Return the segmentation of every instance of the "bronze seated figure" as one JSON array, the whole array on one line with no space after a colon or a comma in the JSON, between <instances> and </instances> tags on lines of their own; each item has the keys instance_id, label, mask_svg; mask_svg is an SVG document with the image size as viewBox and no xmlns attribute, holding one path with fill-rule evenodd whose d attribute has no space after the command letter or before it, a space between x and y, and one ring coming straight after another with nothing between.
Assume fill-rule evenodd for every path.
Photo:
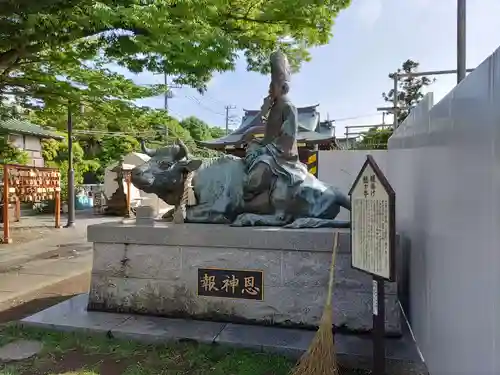
<instances>
[{"instance_id":1,"label":"bronze seated figure","mask_svg":"<svg viewBox=\"0 0 500 375\"><path fill-rule=\"evenodd\" d=\"M290 71L286 57L279 51L271 55L271 82L268 95L264 100L261 110L261 114L264 124L264 138L260 140L255 139L251 130L243 136L247 145L245 158L226 155L203 160L191 158L185 145L180 141L175 145L155 150L148 150L142 141L142 150L152 158L147 162L131 171L132 182L137 188L149 193L155 193L168 204L178 206L184 191L184 182L188 173L192 173L192 184L197 204L186 208L186 222L201 223L229 223L234 226L284 226L296 228L313 227L348 227L349 223L334 220L340 211L340 206L350 210L350 199L337 189L322 182L308 172L306 166L299 161L297 146L297 133L298 129L297 110L288 98Z\"/></svg>"}]
</instances>

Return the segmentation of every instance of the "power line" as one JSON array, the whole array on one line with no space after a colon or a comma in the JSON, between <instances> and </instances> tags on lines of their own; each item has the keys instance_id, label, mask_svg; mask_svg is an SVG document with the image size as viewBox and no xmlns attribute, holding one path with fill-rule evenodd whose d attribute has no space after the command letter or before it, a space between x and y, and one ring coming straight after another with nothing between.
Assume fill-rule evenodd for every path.
<instances>
[{"instance_id":1,"label":"power line","mask_svg":"<svg viewBox=\"0 0 500 375\"><path fill-rule=\"evenodd\" d=\"M358 119L362 118L371 117L379 115L379 113L378 112L367 114L355 116L342 118L333 119L330 121L341 121Z\"/></svg>"},{"instance_id":2,"label":"power line","mask_svg":"<svg viewBox=\"0 0 500 375\"><path fill-rule=\"evenodd\" d=\"M221 112L216 111L211 108L206 106L197 98L193 96L189 95L185 95L185 97L195 102L202 108L217 115L224 116L225 116L225 114Z\"/></svg>"},{"instance_id":3,"label":"power line","mask_svg":"<svg viewBox=\"0 0 500 375\"><path fill-rule=\"evenodd\" d=\"M202 96L212 100L212 101L217 103L222 106L224 106L224 103L221 101L215 98L206 92L202 94Z\"/></svg>"}]
</instances>

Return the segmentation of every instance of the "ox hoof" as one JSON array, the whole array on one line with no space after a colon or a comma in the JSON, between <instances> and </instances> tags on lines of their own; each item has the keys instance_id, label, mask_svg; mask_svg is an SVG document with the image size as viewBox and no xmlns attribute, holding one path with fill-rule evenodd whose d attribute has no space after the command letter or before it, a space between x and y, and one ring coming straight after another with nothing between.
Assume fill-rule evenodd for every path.
<instances>
[{"instance_id":1,"label":"ox hoof","mask_svg":"<svg viewBox=\"0 0 500 375\"><path fill-rule=\"evenodd\" d=\"M282 226L288 223L284 216L280 215L261 215L249 213L245 213L239 215L231 225L236 227L255 226Z\"/></svg>"},{"instance_id":2,"label":"ox hoof","mask_svg":"<svg viewBox=\"0 0 500 375\"><path fill-rule=\"evenodd\" d=\"M162 219L166 220L167 221L172 221L174 215L175 209L170 209L162 215Z\"/></svg>"},{"instance_id":3,"label":"ox hoof","mask_svg":"<svg viewBox=\"0 0 500 375\"><path fill-rule=\"evenodd\" d=\"M237 218L229 225L231 226L238 227L249 226L251 225L251 221L249 219L246 214L241 214L237 216Z\"/></svg>"}]
</instances>

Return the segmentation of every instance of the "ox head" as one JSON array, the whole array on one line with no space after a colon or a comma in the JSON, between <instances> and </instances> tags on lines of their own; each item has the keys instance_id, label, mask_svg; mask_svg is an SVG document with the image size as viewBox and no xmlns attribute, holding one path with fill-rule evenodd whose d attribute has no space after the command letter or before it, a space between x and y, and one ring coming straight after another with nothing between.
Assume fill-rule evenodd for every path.
<instances>
[{"instance_id":1,"label":"ox head","mask_svg":"<svg viewBox=\"0 0 500 375\"><path fill-rule=\"evenodd\" d=\"M181 140L177 140L176 144L153 150L146 148L144 141L141 140L141 146L143 153L150 156L150 160L134 168L131 172L131 182L137 188L147 193L152 193L157 195L168 204L175 205L178 203L183 192L184 184L184 180L187 173L194 171L201 166L202 161L195 159L189 159L189 153L187 147Z\"/></svg>"}]
</instances>

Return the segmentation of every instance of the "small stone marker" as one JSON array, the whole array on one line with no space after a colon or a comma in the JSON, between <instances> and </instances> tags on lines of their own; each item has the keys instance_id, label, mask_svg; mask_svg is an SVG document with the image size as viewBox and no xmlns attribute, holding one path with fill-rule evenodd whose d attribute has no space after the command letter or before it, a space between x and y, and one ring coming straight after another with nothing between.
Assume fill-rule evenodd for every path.
<instances>
[{"instance_id":1,"label":"small stone marker","mask_svg":"<svg viewBox=\"0 0 500 375\"><path fill-rule=\"evenodd\" d=\"M145 225L147 226L154 225L154 208L150 206L140 206L136 208L136 225Z\"/></svg>"},{"instance_id":2,"label":"small stone marker","mask_svg":"<svg viewBox=\"0 0 500 375\"><path fill-rule=\"evenodd\" d=\"M42 350L43 346L42 342L31 340L17 340L6 345L0 348L0 361L6 362L24 360L32 357L37 354Z\"/></svg>"},{"instance_id":3,"label":"small stone marker","mask_svg":"<svg viewBox=\"0 0 500 375\"><path fill-rule=\"evenodd\" d=\"M385 375L385 292L384 285L385 281L394 281L395 275L395 192L371 155L367 155L367 158L353 184L349 193L351 201L351 251L352 257L351 266L355 269L368 273L373 277L373 375Z\"/></svg>"}]
</instances>

